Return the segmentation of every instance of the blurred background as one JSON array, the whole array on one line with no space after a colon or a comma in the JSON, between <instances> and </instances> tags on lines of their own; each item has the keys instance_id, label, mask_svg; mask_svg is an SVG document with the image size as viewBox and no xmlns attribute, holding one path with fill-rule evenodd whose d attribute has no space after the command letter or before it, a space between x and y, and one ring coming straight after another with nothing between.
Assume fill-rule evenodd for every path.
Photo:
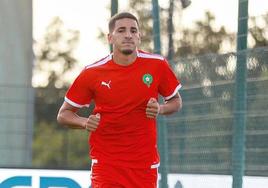
<instances>
[{"instance_id":1,"label":"blurred background","mask_svg":"<svg viewBox=\"0 0 268 188\"><path fill-rule=\"evenodd\" d=\"M259 177L263 183L258 185L255 178L255 184L244 183L245 188L268 188L268 45L268 2L261 0L216 0L212 1L192 0L110 0L99 0L95 2L82 0L0 0L0 169L50 169L73 170L89 170L91 161L88 155L87 132L79 130L71 130L59 126L56 121L57 111L62 103L67 89L85 65L93 63L108 54L110 50L106 37L108 30L107 26L110 16L121 11L130 11L139 18L142 35L141 49L161 54L167 58L174 71L184 86L180 91L183 99L183 110L171 116L163 117L158 119L159 145L161 160L159 187L183 187L190 188L182 175L190 175L193 182L195 175L222 175L230 178L223 187L243 188L243 177ZM83 115L88 117L93 107L84 110ZM174 176L172 184L170 175ZM197 187L211 187L201 185Z\"/></svg>"}]
</instances>

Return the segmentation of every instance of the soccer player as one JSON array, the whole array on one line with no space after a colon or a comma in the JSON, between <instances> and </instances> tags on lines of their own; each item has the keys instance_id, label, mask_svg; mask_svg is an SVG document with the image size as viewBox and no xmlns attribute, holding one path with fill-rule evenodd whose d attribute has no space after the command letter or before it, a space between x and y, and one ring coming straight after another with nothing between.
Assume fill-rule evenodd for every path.
<instances>
[{"instance_id":1,"label":"soccer player","mask_svg":"<svg viewBox=\"0 0 268 188\"><path fill-rule=\"evenodd\" d=\"M93 188L156 188L157 184L157 169L159 165L159 157L157 149L157 142L156 119L157 115L166 115L178 111L182 105L182 101L178 91L181 86L180 82L173 73L164 57L138 50L141 37L138 20L135 16L127 12L123 12L111 17L109 24L108 42L113 46L113 53L96 62L85 67L70 87L65 97L65 100L59 111L57 119L60 124L66 125L71 128L78 128L90 131L89 141L92 164L91 168L92 172L91 177ZM87 118L79 116L76 112L82 107L88 107L91 101L95 101L95 108L92 114ZM158 104L158 94L163 96L165 100L164 104Z\"/></svg>"}]
</instances>

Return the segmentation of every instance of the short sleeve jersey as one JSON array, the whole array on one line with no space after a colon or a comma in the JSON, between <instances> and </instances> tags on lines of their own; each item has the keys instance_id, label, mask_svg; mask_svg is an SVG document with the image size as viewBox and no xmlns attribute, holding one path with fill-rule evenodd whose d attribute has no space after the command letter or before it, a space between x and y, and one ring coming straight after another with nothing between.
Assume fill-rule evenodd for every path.
<instances>
[{"instance_id":1,"label":"short sleeve jersey","mask_svg":"<svg viewBox=\"0 0 268 188\"><path fill-rule=\"evenodd\" d=\"M150 168L160 163L157 148L157 141L156 120L147 118L145 112L147 104L150 98L157 98L160 93L167 101L176 95L181 86L180 82L169 67L168 63L162 56L141 51L137 51L137 58L133 63L127 66L117 65L112 58L112 54L93 64L86 66L70 87L65 97L66 102L76 107L81 107L88 106L93 99L95 104L94 114L101 113L100 123L96 131L92 133L89 140L90 150L90 158L98 161L98 163L103 163L133 168Z\"/></svg>"}]
</instances>

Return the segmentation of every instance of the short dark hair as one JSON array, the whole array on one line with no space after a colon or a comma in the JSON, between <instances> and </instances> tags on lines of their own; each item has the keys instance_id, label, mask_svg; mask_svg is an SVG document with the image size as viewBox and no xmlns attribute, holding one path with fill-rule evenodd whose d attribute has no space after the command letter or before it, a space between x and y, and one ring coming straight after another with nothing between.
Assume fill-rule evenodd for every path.
<instances>
[{"instance_id":1,"label":"short dark hair","mask_svg":"<svg viewBox=\"0 0 268 188\"><path fill-rule=\"evenodd\" d=\"M116 14L112 17L111 18L109 22L109 31L110 33L114 30L115 24L116 21L122 19L127 18L135 20L139 26L139 24L138 19L132 14L128 12L123 12Z\"/></svg>"}]
</instances>

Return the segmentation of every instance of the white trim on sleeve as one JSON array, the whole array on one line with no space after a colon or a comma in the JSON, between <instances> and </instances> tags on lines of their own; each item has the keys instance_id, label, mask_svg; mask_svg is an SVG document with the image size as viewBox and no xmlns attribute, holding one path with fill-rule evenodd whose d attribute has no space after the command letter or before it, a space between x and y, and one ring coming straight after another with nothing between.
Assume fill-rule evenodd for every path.
<instances>
[{"instance_id":1,"label":"white trim on sleeve","mask_svg":"<svg viewBox=\"0 0 268 188\"><path fill-rule=\"evenodd\" d=\"M170 95L166 97L164 97L165 100L169 100L170 99L177 94L178 90L183 86L180 84L175 88L174 92Z\"/></svg>"},{"instance_id":2,"label":"white trim on sleeve","mask_svg":"<svg viewBox=\"0 0 268 188\"><path fill-rule=\"evenodd\" d=\"M155 164L151 165L151 169L154 169L159 167L160 165L160 163Z\"/></svg>"},{"instance_id":3,"label":"white trim on sleeve","mask_svg":"<svg viewBox=\"0 0 268 188\"><path fill-rule=\"evenodd\" d=\"M89 104L81 105L74 102L69 99L65 96L65 98L64 98L66 102L75 107L80 108L85 107L89 107Z\"/></svg>"}]
</instances>

